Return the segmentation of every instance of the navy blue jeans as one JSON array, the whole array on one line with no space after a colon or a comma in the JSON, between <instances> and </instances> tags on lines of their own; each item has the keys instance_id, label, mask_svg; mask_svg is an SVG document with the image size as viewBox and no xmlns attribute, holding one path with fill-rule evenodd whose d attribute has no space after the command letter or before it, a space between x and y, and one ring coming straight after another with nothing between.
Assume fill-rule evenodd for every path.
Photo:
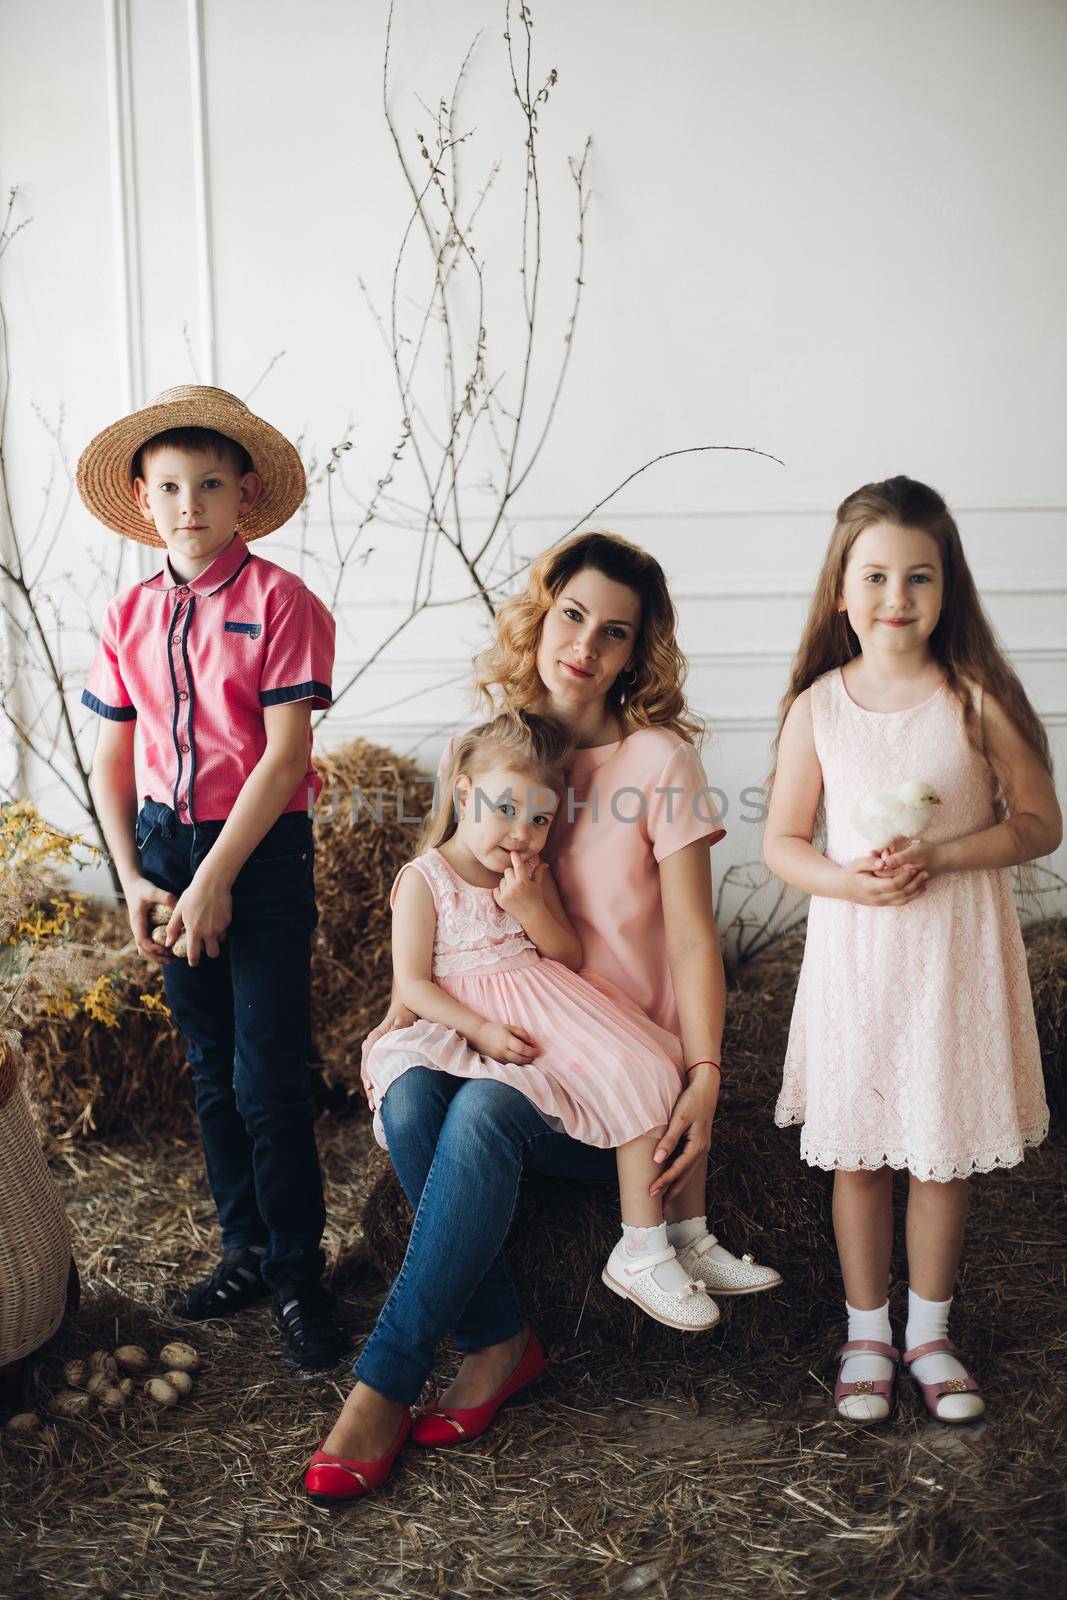
<instances>
[{"instance_id":1,"label":"navy blue jeans","mask_svg":"<svg viewBox=\"0 0 1067 1600\"><path fill-rule=\"evenodd\" d=\"M166 999L186 1043L210 1185L220 1220L223 1247L263 1246L262 1275L270 1283L319 1280L324 1260L321 1244L325 1215L308 1071L311 935L318 919L314 890L312 824L305 812L282 814L254 850L232 884L232 920L215 959L202 954L196 968L177 958L163 968ZM135 836L143 876L179 897L218 837L224 823L183 824L171 808L147 799L137 818Z\"/></svg>"},{"instance_id":2,"label":"navy blue jeans","mask_svg":"<svg viewBox=\"0 0 1067 1600\"><path fill-rule=\"evenodd\" d=\"M353 1372L359 1379L394 1402L412 1404L430 1374L438 1345L450 1331L460 1351L473 1351L513 1337L526 1322L503 1248L513 1217L524 1167L567 1179L615 1180L616 1152L587 1146L549 1127L534 1106L516 1088L489 1080L463 1080L417 1065L392 1082L381 1105L381 1115L392 1161L415 1215L404 1262Z\"/></svg>"}]
</instances>

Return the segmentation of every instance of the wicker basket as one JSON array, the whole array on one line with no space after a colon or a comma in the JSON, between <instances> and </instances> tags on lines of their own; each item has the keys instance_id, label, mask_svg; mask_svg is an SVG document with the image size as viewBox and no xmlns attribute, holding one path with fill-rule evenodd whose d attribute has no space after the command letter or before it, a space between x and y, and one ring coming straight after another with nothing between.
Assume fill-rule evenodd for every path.
<instances>
[{"instance_id":1,"label":"wicker basket","mask_svg":"<svg viewBox=\"0 0 1067 1600\"><path fill-rule=\"evenodd\" d=\"M16 1033L0 1032L0 1369L33 1352L54 1334L64 1315L71 1262L70 1229L58 1187L46 1163L27 1097L24 1067L25 1059Z\"/></svg>"}]
</instances>

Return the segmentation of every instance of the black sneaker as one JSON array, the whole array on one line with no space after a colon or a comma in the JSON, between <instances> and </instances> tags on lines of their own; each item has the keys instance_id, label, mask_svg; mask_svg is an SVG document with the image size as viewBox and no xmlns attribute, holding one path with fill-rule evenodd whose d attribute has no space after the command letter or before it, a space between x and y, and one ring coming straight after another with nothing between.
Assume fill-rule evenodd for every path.
<instances>
[{"instance_id":1,"label":"black sneaker","mask_svg":"<svg viewBox=\"0 0 1067 1600\"><path fill-rule=\"evenodd\" d=\"M332 1369L347 1355L351 1347L349 1333L342 1319L335 1296L319 1282L298 1282L273 1288L275 1318L286 1338L288 1364L302 1371L324 1371Z\"/></svg>"},{"instance_id":2,"label":"black sneaker","mask_svg":"<svg viewBox=\"0 0 1067 1600\"><path fill-rule=\"evenodd\" d=\"M229 1317L261 1299L270 1292L260 1273L261 1256L246 1246L225 1251L217 1267L207 1279L192 1286L177 1299L172 1309L179 1317L195 1321Z\"/></svg>"}]
</instances>

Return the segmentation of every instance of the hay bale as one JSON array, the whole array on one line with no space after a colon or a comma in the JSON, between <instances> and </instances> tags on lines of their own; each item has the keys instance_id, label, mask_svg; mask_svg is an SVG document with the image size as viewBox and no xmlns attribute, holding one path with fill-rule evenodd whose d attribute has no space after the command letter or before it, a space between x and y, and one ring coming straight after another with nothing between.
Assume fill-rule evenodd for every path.
<instances>
[{"instance_id":1,"label":"hay bale","mask_svg":"<svg viewBox=\"0 0 1067 1600\"><path fill-rule=\"evenodd\" d=\"M708 1212L713 1230L736 1252L748 1251L782 1271L785 1285L772 1293L722 1301L729 1310L715 1335L722 1358L757 1362L762 1355L817 1350L840 1321L841 1287L834 1249L831 1210L832 1174L811 1169L799 1160L797 1131L775 1128L773 1112L804 940L795 936L743 969L730 986L724 1059L730 1063L716 1118ZM599 1274L619 1232L618 1194L615 1185L583 1185L527 1176L507 1247L533 1321L549 1338L574 1336L646 1349L676 1337L605 1290ZM1026 931L1039 1023L1049 1069L1050 1098L1063 1082L1063 998L1067 919L1059 918ZM364 1236L372 1260L387 1279L395 1276L403 1258L411 1223L410 1209L389 1163L384 1159L364 1213ZM1008 1174L983 1186L971 1235L984 1222L1002 1236L1026 1227ZM902 1207L906 1187L899 1183L895 1202Z\"/></svg>"},{"instance_id":2,"label":"hay bale","mask_svg":"<svg viewBox=\"0 0 1067 1600\"><path fill-rule=\"evenodd\" d=\"M784 1057L805 939L803 932L781 939L765 954L741 966L729 974L729 989L722 1055L731 1065L730 1078L734 1080L746 1076L747 1072L734 1069L733 1064L741 1061L744 1067L777 1071Z\"/></svg>"},{"instance_id":3,"label":"hay bale","mask_svg":"<svg viewBox=\"0 0 1067 1600\"><path fill-rule=\"evenodd\" d=\"M1029 924L1024 930L1028 967L1044 1070L1046 1094L1053 1117L1058 1118L1067 1108L1067 916L1060 915Z\"/></svg>"},{"instance_id":4,"label":"hay bale","mask_svg":"<svg viewBox=\"0 0 1067 1600\"><path fill-rule=\"evenodd\" d=\"M391 989L390 890L397 871L415 852L420 818L430 805L431 786L418 780L419 766L392 751L360 739L314 760L324 784L316 815L316 893L320 918L314 941L312 963L312 1034L330 1075L358 1089L361 1042L383 1015Z\"/></svg>"}]
</instances>

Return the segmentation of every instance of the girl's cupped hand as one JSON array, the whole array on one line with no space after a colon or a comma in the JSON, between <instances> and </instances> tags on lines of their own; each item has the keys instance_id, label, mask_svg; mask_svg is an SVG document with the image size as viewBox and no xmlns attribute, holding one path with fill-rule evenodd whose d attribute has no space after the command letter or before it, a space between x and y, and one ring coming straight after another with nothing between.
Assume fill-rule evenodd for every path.
<instances>
[{"instance_id":1,"label":"girl's cupped hand","mask_svg":"<svg viewBox=\"0 0 1067 1600\"><path fill-rule=\"evenodd\" d=\"M907 904L923 891L930 873L912 862L888 870L884 867L880 852L873 851L866 855L846 864L841 869L845 876L845 898L857 904L872 906L898 906Z\"/></svg>"},{"instance_id":2,"label":"girl's cupped hand","mask_svg":"<svg viewBox=\"0 0 1067 1600\"><path fill-rule=\"evenodd\" d=\"M898 872L906 868L932 877L938 872L941 859L938 845L915 838L894 840L882 857L881 871L888 873Z\"/></svg>"}]
</instances>

